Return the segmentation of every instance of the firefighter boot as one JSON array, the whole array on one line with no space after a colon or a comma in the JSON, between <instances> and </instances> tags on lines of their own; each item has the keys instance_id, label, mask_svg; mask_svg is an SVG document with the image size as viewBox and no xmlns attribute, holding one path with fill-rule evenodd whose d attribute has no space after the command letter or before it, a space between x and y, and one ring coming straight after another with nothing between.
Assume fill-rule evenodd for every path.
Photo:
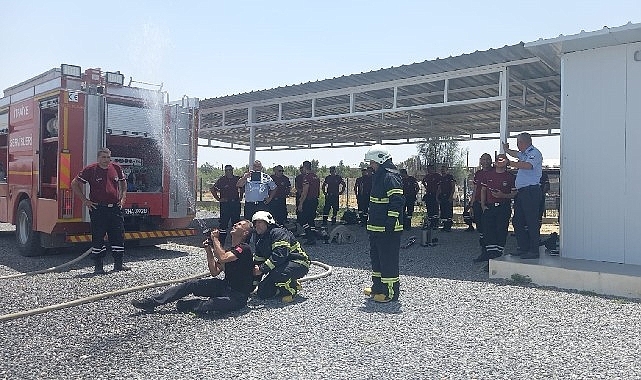
<instances>
[{"instance_id":1,"label":"firefighter boot","mask_svg":"<svg viewBox=\"0 0 641 380\"><path fill-rule=\"evenodd\" d=\"M393 301L398 301L400 292L398 280L392 284L391 289L388 289L387 294L380 293L374 294L373 299L375 302L380 303L385 303Z\"/></svg>"},{"instance_id":2,"label":"firefighter boot","mask_svg":"<svg viewBox=\"0 0 641 380\"><path fill-rule=\"evenodd\" d=\"M123 264L123 257L121 256L119 257L114 257L114 266L113 271L127 271L131 270L131 268Z\"/></svg>"}]
</instances>

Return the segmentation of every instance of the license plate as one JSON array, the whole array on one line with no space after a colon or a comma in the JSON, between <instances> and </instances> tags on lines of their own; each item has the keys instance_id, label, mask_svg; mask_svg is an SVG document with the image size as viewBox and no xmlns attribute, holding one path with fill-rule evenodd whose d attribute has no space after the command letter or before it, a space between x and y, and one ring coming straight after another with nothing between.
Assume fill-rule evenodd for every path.
<instances>
[{"instance_id":1,"label":"license plate","mask_svg":"<svg viewBox=\"0 0 641 380\"><path fill-rule=\"evenodd\" d=\"M149 213L149 208L124 208L123 211L125 215L148 215Z\"/></svg>"}]
</instances>

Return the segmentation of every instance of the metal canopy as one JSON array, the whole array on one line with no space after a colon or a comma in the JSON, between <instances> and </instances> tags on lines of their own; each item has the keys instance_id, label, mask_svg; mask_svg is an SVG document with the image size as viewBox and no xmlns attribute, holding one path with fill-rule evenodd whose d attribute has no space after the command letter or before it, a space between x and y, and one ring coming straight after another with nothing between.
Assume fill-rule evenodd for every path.
<instances>
[{"instance_id":1,"label":"metal canopy","mask_svg":"<svg viewBox=\"0 0 641 380\"><path fill-rule=\"evenodd\" d=\"M417 144L428 138L450 138L457 141L505 138L508 130L512 132L528 131L534 135L558 135L560 131L560 73L520 44L453 57L429 61L297 85L203 100L200 104L201 115L199 135L201 146L247 150L278 150L371 145L376 143L391 144Z\"/></svg>"}]
</instances>

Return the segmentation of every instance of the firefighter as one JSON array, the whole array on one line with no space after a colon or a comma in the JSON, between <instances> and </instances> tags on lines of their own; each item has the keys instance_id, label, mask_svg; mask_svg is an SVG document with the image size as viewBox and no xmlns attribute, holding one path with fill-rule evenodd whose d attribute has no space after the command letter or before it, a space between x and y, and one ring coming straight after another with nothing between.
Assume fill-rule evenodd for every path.
<instances>
[{"instance_id":1,"label":"firefighter","mask_svg":"<svg viewBox=\"0 0 641 380\"><path fill-rule=\"evenodd\" d=\"M342 177L336 173L336 167L334 166L329 167L330 175L326 176L322 185L322 190L325 196L325 203L323 208L322 225L326 227L331 208L332 213L331 224L336 225L336 219L339 206L339 197L345 192L346 185Z\"/></svg>"},{"instance_id":2,"label":"firefighter","mask_svg":"<svg viewBox=\"0 0 641 380\"><path fill-rule=\"evenodd\" d=\"M241 207L240 202L243 188L236 187L240 177L233 174L233 167L227 164L224 169L224 175L217 180L210 188L211 195L219 202L220 208L219 228L220 240L224 247L227 234L227 229L229 224L233 225L240 220L240 215Z\"/></svg>"},{"instance_id":3,"label":"firefighter","mask_svg":"<svg viewBox=\"0 0 641 380\"><path fill-rule=\"evenodd\" d=\"M419 189L419 185L417 179L413 176L408 175L407 170L403 168L399 170L402 177L403 185L403 194L405 198L405 210L404 229L409 231L411 228L411 221L413 214L416 200Z\"/></svg>"},{"instance_id":4,"label":"firefighter","mask_svg":"<svg viewBox=\"0 0 641 380\"><path fill-rule=\"evenodd\" d=\"M428 228L435 230L438 228L440 215L439 210L439 195L441 176L435 169L434 164L428 164L426 168L426 174L421 181L425 189L425 193L423 199L427 210L427 214L429 223Z\"/></svg>"},{"instance_id":5,"label":"firefighter","mask_svg":"<svg viewBox=\"0 0 641 380\"><path fill-rule=\"evenodd\" d=\"M403 229L402 221L404 220L403 212L405 204L405 199L403 195L403 187L401 175L392 162L392 155L380 145L375 145L365 154L365 160L374 171L370 196L367 230L369 234L370 246L370 255L372 270L372 286L364 289L365 295L373 296L374 301L383 303L398 300L400 291L399 282L399 253L401 236Z\"/></svg>"},{"instance_id":6,"label":"firefighter","mask_svg":"<svg viewBox=\"0 0 641 380\"><path fill-rule=\"evenodd\" d=\"M310 266L310 260L307 254L291 232L285 228L277 225L272 215L264 210L255 213L252 219L257 237L255 242L256 250L254 257L255 264L253 275L261 279L256 290L256 297L264 299L279 296L283 302L292 302L294 297L301 288L298 280L307 274Z\"/></svg>"},{"instance_id":7,"label":"firefighter","mask_svg":"<svg viewBox=\"0 0 641 380\"><path fill-rule=\"evenodd\" d=\"M357 178L353 189L355 193L357 200L358 214L361 227L367 224L369 202L369 198L371 190L372 184L372 176L369 168L361 168L361 177Z\"/></svg>"},{"instance_id":8,"label":"firefighter","mask_svg":"<svg viewBox=\"0 0 641 380\"><path fill-rule=\"evenodd\" d=\"M111 162L111 152L107 147L98 149L97 162L87 166L72 180L72 188L75 194L83 200L83 206L89 207L92 237L92 256L95 263L94 274L104 274L103 261L107 249L103 240L106 233L114 260L113 271L126 271L131 269L123 264L124 248L124 220L121 206L125 203L127 185L125 176L121 168L118 164ZM89 197L85 196L83 189L85 184L89 184L90 188Z\"/></svg>"},{"instance_id":9,"label":"firefighter","mask_svg":"<svg viewBox=\"0 0 641 380\"><path fill-rule=\"evenodd\" d=\"M272 178L276 185L277 186L272 199L269 203L269 210L279 225L285 225L287 221L288 212L286 200L291 191L291 183L288 177L284 175L284 168L280 165L276 165L273 169L273 173Z\"/></svg>"},{"instance_id":10,"label":"firefighter","mask_svg":"<svg viewBox=\"0 0 641 380\"><path fill-rule=\"evenodd\" d=\"M456 180L452 174L448 172L448 168L446 164L441 167L441 178L439 188L439 194L438 198L440 210L440 217L443 222L442 230L446 232L450 232L453 224L453 200L455 189Z\"/></svg>"},{"instance_id":11,"label":"firefighter","mask_svg":"<svg viewBox=\"0 0 641 380\"><path fill-rule=\"evenodd\" d=\"M305 244L310 245L315 245L316 241L317 233L315 225L315 219L319 202L318 200L320 192L320 180L312 168L310 161L304 161L302 166L304 175L302 183L302 191L301 196L298 201L297 209L300 214L300 221L305 232L306 238Z\"/></svg>"},{"instance_id":12,"label":"firefighter","mask_svg":"<svg viewBox=\"0 0 641 380\"><path fill-rule=\"evenodd\" d=\"M485 243L483 225L483 210L480 204L482 184L485 180L487 174L494 171L491 155L487 153L483 153L480 157L479 162L481 168L475 172L473 179L474 186L468 209L471 209L473 219L476 224L476 228L479 234L479 243L481 251L481 255L485 255Z\"/></svg>"},{"instance_id":13,"label":"firefighter","mask_svg":"<svg viewBox=\"0 0 641 380\"><path fill-rule=\"evenodd\" d=\"M511 213L511 200L516 195L515 180L515 176L507 170L507 166L508 160L506 154L499 154L496 159L495 170L487 172L482 183L480 204L483 210L482 218L483 218L485 249L473 262L481 262L502 256L504 252Z\"/></svg>"},{"instance_id":14,"label":"firefighter","mask_svg":"<svg viewBox=\"0 0 641 380\"><path fill-rule=\"evenodd\" d=\"M152 311L157 306L177 301L176 307L179 311L203 313L212 311L219 312L227 312L244 308L253 289L253 265L251 249L248 243L252 233L252 224L246 220L242 220L232 225L230 232L232 248L228 250L223 249L219 230L212 230L209 237L203 244L205 248L207 264L211 275L215 277L221 273L225 273L224 278L206 278L193 280L171 287L159 294L148 298L136 299L130 301L134 307L148 311ZM200 297L209 297L209 299L198 298L185 300L180 299L191 294Z\"/></svg>"}]
</instances>

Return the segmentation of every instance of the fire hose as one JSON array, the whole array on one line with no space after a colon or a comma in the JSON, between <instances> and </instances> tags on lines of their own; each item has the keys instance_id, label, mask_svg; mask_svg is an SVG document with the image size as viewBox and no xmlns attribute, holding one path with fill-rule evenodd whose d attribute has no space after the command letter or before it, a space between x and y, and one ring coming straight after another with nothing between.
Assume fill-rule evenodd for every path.
<instances>
[{"instance_id":1,"label":"fire hose","mask_svg":"<svg viewBox=\"0 0 641 380\"><path fill-rule=\"evenodd\" d=\"M24 277L34 275L47 273L56 271L60 269L68 267L78 262L88 256L91 252L91 248L78 257L68 262L62 264L58 266L40 270L30 272L20 273L0 277L0 280L5 279Z\"/></svg>"},{"instance_id":2,"label":"fire hose","mask_svg":"<svg viewBox=\"0 0 641 380\"><path fill-rule=\"evenodd\" d=\"M112 291L98 294L70 301L52 305L4 315L0 315L0 322L16 319L28 316L40 314L93 302L108 298L119 296L134 292L153 288L166 286L191 280L209 276L210 272L202 273L178 279L158 282L127 288L119 289ZM311 281L329 276L332 272L332 267L321 262L311 260L311 264L325 269L325 271L317 274L306 276L300 279L299 282ZM34 272L29 272L21 275L32 275L37 273L47 273L70 265L89 255L90 250L79 257L69 262L56 267ZM3 278L14 278L20 276L8 276Z\"/></svg>"}]
</instances>

